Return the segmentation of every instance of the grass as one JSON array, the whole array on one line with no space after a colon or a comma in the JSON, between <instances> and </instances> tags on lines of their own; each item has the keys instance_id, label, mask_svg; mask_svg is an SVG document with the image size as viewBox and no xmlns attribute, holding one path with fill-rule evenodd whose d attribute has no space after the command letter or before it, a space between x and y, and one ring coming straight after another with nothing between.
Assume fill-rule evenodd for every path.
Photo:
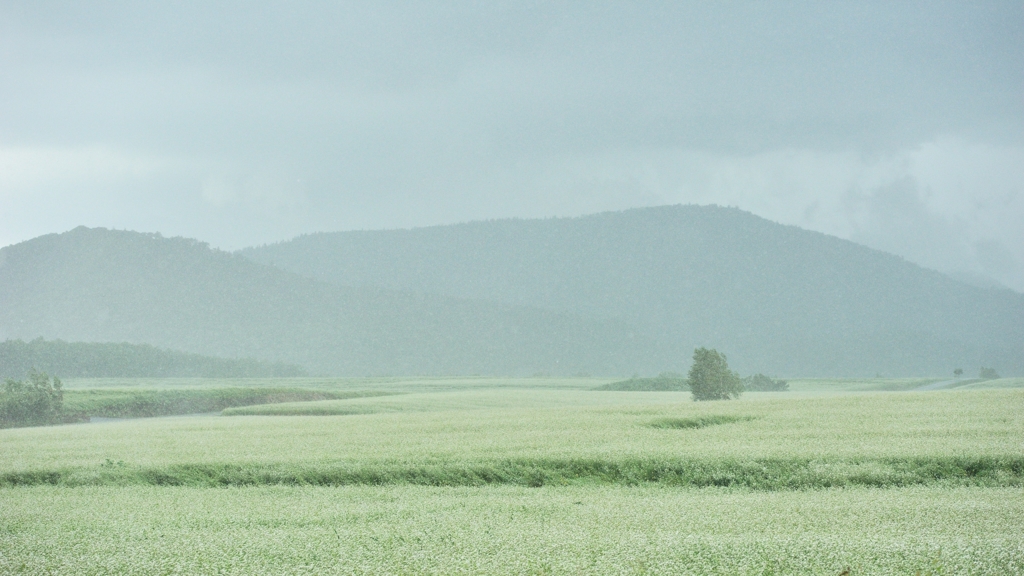
<instances>
[{"instance_id":1,"label":"grass","mask_svg":"<svg viewBox=\"0 0 1024 576\"><path fill-rule=\"evenodd\" d=\"M578 407L679 404L690 400L689 392L671 392L644 394L612 393L595 394L587 390L562 389L558 390L499 388L404 394L382 397L371 397L315 402L300 402L252 406L225 410L222 414L232 416L252 415L273 416L285 416L312 415L316 416L411 412L459 411L492 409L544 409Z\"/></svg>"},{"instance_id":2,"label":"grass","mask_svg":"<svg viewBox=\"0 0 1024 576\"><path fill-rule=\"evenodd\" d=\"M933 378L844 378L810 379L804 378L788 379L789 390L793 392L825 392L829 393L844 392L885 392L910 391L925 385L950 379L946 378L931 377Z\"/></svg>"},{"instance_id":3,"label":"grass","mask_svg":"<svg viewBox=\"0 0 1024 576\"><path fill-rule=\"evenodd\" d=\"M691 391L686 376L671 374L664 374L656 377L643 378L635 377L625 380L613 382L599 386L594 390L623 391Z\"/></svg>"},{"instance_id":4,"label":"grass","mask_svg":"<svg viewBox=\"0 0 1024 576\"><path fill-rule=\"evenodd\" d=\"M547 486L616 484L629 486L654 483L680 487L739 487L764 491L797 490L859 486L883 488L922 485L1005 487L1024 487L1024 457L933 457L929 458L831 459L624 459L519 459L459 462L374 462L356 463L334 462L313 463L185 464L143 467L109 459L93 467L0 473L0 487L50 485L71 487L88 486L163 486L230 487L274 485L317 486L381 485L474 486L492 485Z\"/></svg>"},{"instance_id":5,"label":"grass","mask_svg":"<svg viewBox=\"0 0 1024 576\"><path fill-rule=\"evenodd\" d=\"M754 417L748 416L724 415L708 415L704 416L687 418L667 418L656 420L649 425L655 428L678 429L685 429L704 428L710 426L754 419Z\"/></svg>"},{"instance_id":6,"label":"grass","mask_svg":"<svg viewBox=\"0 0 1024 576\"><path fill-rule=\"evenodd\" d=\"M283 402L307 401L372 396L379 396L386 393L377 391L347 392L277 388L226 387L222 388L145 389L122 388L110 389L72 389L64 392L64 409L79 419L93 417L118 418L136 418L216 412L232 407Z\"/></svg>"}]
</instances>

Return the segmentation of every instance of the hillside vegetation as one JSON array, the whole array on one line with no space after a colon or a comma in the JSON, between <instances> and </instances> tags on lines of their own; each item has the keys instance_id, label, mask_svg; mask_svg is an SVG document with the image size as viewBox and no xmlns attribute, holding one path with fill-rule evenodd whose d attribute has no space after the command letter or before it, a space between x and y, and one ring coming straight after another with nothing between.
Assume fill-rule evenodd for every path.
<instances>
[{"instance_id":1,"label":"hillside vegetation","mask_svg":"<svg viewBox=\"0 0 1024 576\"><path fill-rule=\"evenodd\" d=\"M757 372L787 377L947 375L956 367L989 367L1006 376L1024 374L1024 294L971 287L893 256L828 236L770 222L735 209L678 205L563 219L494 221L409 230L317 234L230 255L194 240L82 227L0 249L0 339L60 339L73 342L126 342L203 355L299 366L313 374L355 376L546 375L642 376L687 371L694 348L709 347L728 355L731 367L744 376ZM230 367L195 358L180 359L214 375ZM142 348L130 352L158 372L160 362ZM245 373L258 367L239 361L229 369ZM100 366L79 362L83 376Z\"/></svg>"},{"instance_id":2,"label":"hillside vegetation","mask_svg":"<svg viewBox=\"0 0 1024 576\"><path fill-rule=\"evenodd\" d=\"M380 287L530 306L597 319L615 319L662 346L662 365L648 369L638 365L632 372L655 374L665 370L685 372L693 349L704 345L728 353L731 365L742 374L760 372L791 376L898 376L951 374L954 367L993 366L1005 375L1024 373L1024 295L1005 290L975 288L885 253L829 236L771 222L739 210L709 206L669 206L557 219L489 221L406 230L364 231L312 234L278 244L243 250L245 257L338 285Z\"/></svg>"},{"instance_id":3,"label":"hillside vegetation","mask_svg":"<svg viewBox=\"0 0 1024 576\"><path fill-rule=\"evenodd\" d=\"M0 249L0 338L57 338L74 341L143 343L187 352L297 364L315 373L339 375L411 375L572 373L627 373L660 365L657 342L644 339L618 320L589 320L570 314L519 306L369 287L342 287L303 277L217 250L195 240L81 227L66 233L49 235Z\"/></svg>"},{"instance_id":4,"label":"hillside vegetation","mask_svg":"<svg viewBox=\"0 0 1024 576\"><path fill-rule=\"evenodd\" d=\"M216 378L286 377L305 376L305 370L295 365L262 362L252 359L227 359L161 349L144 344L48 341L39 338L31 341L11 340L0 342L0 378L21 378L34 369L66 378L153 377L193 377Z\"/></svg>"}]
</instances>

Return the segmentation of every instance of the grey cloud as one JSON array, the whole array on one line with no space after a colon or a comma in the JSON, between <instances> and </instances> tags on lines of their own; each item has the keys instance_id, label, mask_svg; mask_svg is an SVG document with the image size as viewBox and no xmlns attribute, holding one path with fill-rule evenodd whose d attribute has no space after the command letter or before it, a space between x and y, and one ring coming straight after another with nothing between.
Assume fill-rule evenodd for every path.
<instances>
[{"instance_id":1,"label":"grey cloud","mask_svg":"<svg viewBox=\"0 0 1024 576\"><path fill-rule=\"evenodd\" d=\"M862 196L907 176L901 173L865 180L848 172L873 169L930 142L950 137L1011 150L1024 144L1024 66L1024 8L1018 2L680 3L628 5L585 3L372 3L205 2L191 6L134 2L37 2L0 4L0 165L26 150L53 150L54 163L95 148L162 166L133 176L87 175L72 183L60 178L10 184L0 195L0 244L80 223L188 234L231 248L316 230L424 225L488 217L565 215L663 202L736 204L765 216L903 250L918 244L914 258L925 263L958 257L968 267L989 261L1020 267L1023 259L1012 235L969 235L953 247L934 241L946 211L882 204L919 223L902 229L880 216L860 229L843 217L836 190L853 185ZM1009 187L1011 213L1018 211L1020 187ZM776 175L793 174L795 191ZM858 217L875 212L862 202Z\"/></svg>"},{"instance_id":2,"label":"grey cloud","mask_svg":"<svg viewBox=\"0 0 1024 576\"><path fill-rule=\"evenodd\" d=\"M27 79L60 90L47 112L71 103L66 131L84 119L85 134L127 132L154 147L198 133L208 137L227 134L223 144L259 146L282 132L318 135L310 123L342 131L352 125L348 94L375 101L385 119L376 134L401 139L406 131L385 121L413 109L430 138L459 138L460 121L512 135L513 149L524 139L549 149L651 145L758 150L779 145L846 146L851 143L885 145L1007 119L1022 120L1018 99L1024 75L1010 60L990 57L1024 47L1019 36L1020 11L1012 6L922 5L803 4L780 7L747 3L607 9L547 5L516 11L475 7L408 5L321 6L311 9L276 3L214 4L191 10L130 2L98 11L40 6L7 17L22 25L7 43L8 65L48 71L56 76ZM172 122L183 122L187 132L175 139ZM85 93L87 106L74 106Z\"/></svg>"},{"instance_id":3,"label":"grey cloud","mask_svg":"<svg viewBox=\"0 0 1024 576\"><path fill-rule=\"evenodd\" d=\"M903 254L910 259L928 267L956 271L956 263L964 261L974 256L972 244L966 234L966 223L931 212L921 198L917 183L910 177L905 177L897 181L875 190L867 196L850 198L851 204L863 203L862 207L851 206L852 212L865 212L864 222L850 237L855 241L890 252Z\"/></svg>"}]
</instances>

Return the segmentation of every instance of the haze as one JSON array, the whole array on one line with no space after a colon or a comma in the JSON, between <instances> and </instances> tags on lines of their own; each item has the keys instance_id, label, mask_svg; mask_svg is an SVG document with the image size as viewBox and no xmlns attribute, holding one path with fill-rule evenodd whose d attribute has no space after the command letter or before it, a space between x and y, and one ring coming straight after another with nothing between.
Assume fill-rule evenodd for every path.
<instances>
[{"instance_id":1,"label":"haze","mask_svg":"<svg viewBox=\"0 0 1024 576\"><path fill-rule=\"evenodd\" d=\"M83 224L194 237L230 250L318 231L411 227L491 218L567 216L652 205L690 203L736 206L766 218L850 239L977 282L1024 290L1024 5L1018 2L824 3L732 3L630 6L557 3L303 3L205 3L183 7L127 3L2 2L0 11L0 247Z\"/></svg>"}]
</instances>

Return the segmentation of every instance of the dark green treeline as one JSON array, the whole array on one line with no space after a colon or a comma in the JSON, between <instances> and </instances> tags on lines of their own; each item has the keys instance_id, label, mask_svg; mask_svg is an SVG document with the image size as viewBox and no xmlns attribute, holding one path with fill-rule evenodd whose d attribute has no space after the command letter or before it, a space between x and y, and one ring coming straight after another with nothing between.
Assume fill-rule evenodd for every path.
<instances>
[{"instance_id":1,"label":"dark green treeline","mask_svg":"<svg viewBox=\"0 0 1024 576\"><path fill-rule=\"evenodd\" d=\"M33 369L67 378L128 377L195 377L218 378L249 377L286 377L307 375L302 367L287 364L262 362L252 359L227 359L162 349L145 344L68 342L57 340L36 339L31 341L9 340L0 343L0 378L22 379Z\"/></svg>"}]
</instances>

